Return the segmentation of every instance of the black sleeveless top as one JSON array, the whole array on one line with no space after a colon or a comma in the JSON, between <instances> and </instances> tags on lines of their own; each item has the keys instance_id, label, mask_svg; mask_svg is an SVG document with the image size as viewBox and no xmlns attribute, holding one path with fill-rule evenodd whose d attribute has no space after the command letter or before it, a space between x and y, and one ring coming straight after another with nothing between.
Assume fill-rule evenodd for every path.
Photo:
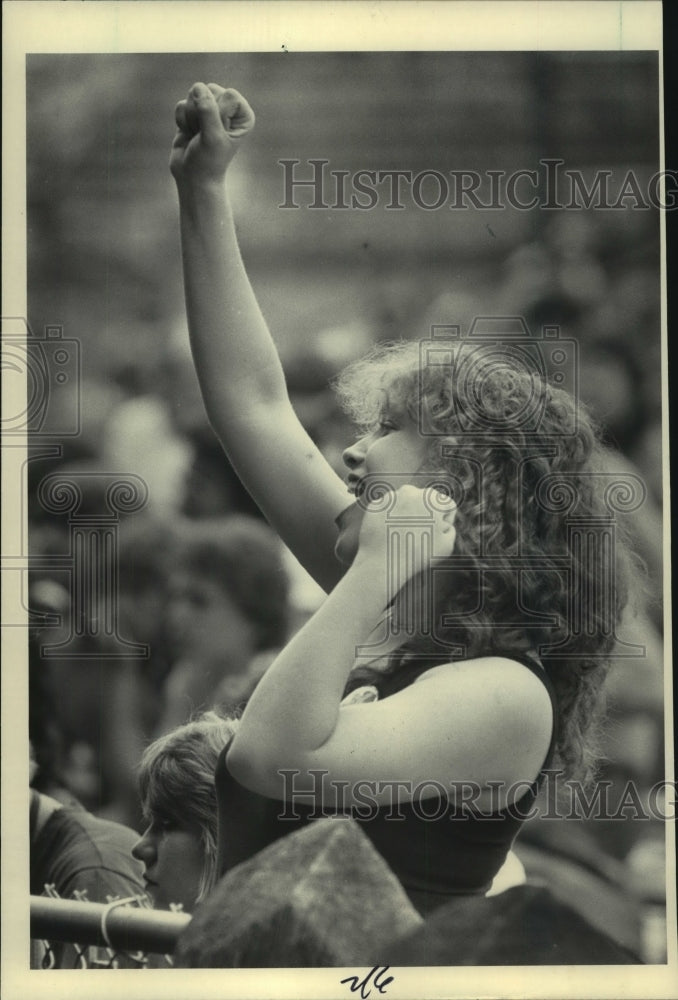
<instances>
[{"instance_id":1,"label":"black sleeveless top","mask_svg":"<svg viewBox=\"0 0 678 1000\"><path fill-rule=\"evenodd\" d=\"M451 896L483 894L489 889L537 796L544 772L551 764L556 741L557 700L552 684L539 663L528 656L494 652L521 663L543 682L551 699L554 721L550 744L538 778L509 806L496 812L474 810L470 787L458 802L436 795L418 801L372 809L369 816L354 813L354 818L396 875L416 908L425 913L447 901ZM234 780L225 765L226 747L220 755L215 777L219 812L219 871L223 873L275 840L312 820L312 810L264 797L245 789ZM388 696L415 680L411 672L404 683L393 684L393 676L385 675L383 686L378 679L374 683L381 696ZM416 670L416 676L430 668L430 664Z\"/></svg>"}]
</instances>

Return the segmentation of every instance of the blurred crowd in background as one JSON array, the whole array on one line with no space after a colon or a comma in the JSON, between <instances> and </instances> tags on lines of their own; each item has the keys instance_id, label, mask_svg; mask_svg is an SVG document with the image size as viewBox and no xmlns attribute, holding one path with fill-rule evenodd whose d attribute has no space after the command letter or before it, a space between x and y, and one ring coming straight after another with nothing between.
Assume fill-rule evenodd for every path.
<instances>
[{"instance_id":1,"label":"blurred crowd in background","mask_svg":"<svg viewBox=\"0 0 678 1000\"><path fill-rule=\"evenodd\" d=\"M664 776L661 313L659 213L654 209L542 211L386 209L384 202L370 212L308 209L310 194L299 189L299 209L284 209L282 158L299 160L297 176L311 177L309 158L326 158L331 170L381 169L446 170L536 169L540 158L556 156L591 179L599 168L646 179L658 170L657 63L652 53L466 53L262 54L251 55L34 56L27 63L29 322L35 334L56 323L80 347L80 433L58 439L72 399L53 397L42 431L60 444L56 455L36 449L27 469L30 556L45 557L30 578L29 609L63 623L32 628L30 643L30 734L35 761L34 785L62 800L75 798L93 812L139 828L135 767L146 743L209 704L231 712L241 707L273 656L323 597L265 524L240 484L207 423L190 357L183 307L176 203L166 164L173 132L173 107L196 78L233 85L248 97L258 117L257 129L232 168L233 200L245 261L283 360L293 401L305 426L337 470L354 432L334 402L329 382L343 366L382 340L429 337L434 324L470 328L475 316L522 316L534 337L546 326L559 326L562 341L575 341L570 385L598 419L610 449L610 468L642 477L648 497L628 521L648 577L619 638L645 647L644 657L616 658L608 680L610 710L601 775L620 794L632 780L642 802ZM627 921L626 936L650 960L661 960L665 829L659 820L626 819L528 823L522 838L524 865L569 899L584 898L608 920ZM118 518L118 636L149 647L146 657L106 658L106 639L83 636L74 659L51 658L47 647L64 640L71 626L73 580L49 558L69 554L70 517L48 512L40 499L39 485L49 474L76 477L92 517L105 510L101 473L140 476L149 488L145 510Z\"/></svg>"}]
</instances>

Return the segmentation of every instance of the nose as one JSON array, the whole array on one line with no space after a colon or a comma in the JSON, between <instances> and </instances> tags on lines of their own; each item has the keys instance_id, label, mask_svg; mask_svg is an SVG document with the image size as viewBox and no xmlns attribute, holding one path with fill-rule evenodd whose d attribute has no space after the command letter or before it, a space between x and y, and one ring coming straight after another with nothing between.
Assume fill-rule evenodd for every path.
<instances>
[{"instance_id":1,"label":"nose","mask_svg":"<svg viewBox=\"0 0 678 1000\"><path fill-rule=\"evenodd\" d=\"M342 460L348 469L352 470L358 467L364 459L366 451L365 445L366 437L365 435L345 449L342 454Z\"/></svg>"},{"instance_id":2,"label":"nose","mask_svg":"<svg viewBox=\"0 0 678 1000\"><path fill-rule=\"evenodd\" d=\"M133 846L131 851L132 855L135 859L144 863L147 868L151 867L155 859L156 853L155 843L150 833L150 826Z\"/></svg>"}]
</instances>

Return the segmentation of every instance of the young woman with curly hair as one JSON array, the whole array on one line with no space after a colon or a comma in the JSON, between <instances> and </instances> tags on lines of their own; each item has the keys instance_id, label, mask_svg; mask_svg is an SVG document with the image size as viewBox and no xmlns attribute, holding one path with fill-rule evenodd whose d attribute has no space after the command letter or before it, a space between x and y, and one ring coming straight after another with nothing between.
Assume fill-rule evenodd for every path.
<instances>
[{"instance_id":1,"label":"young woman with curly hair","mask_svg":"<svg viewBox=\"0 0 678 1000\"><path fill-rule=\"evenodd\" d=\"M511 356L466 340L429 357L416 342L380 348L345 372L336 385L343 403L363 429L344 454L348 480L337 477L301 426L290 404L281 365L240 259L225 180L226 168L255 119L246 101L234 90L196 84L177 108L171 168L178 186L189 331L208 416L240 477L285 542L329 596L270 666L248 703L223 765L230 779L294 814L303 802L318 814L346 810L358 820L422 912L455 895L486 892L535 799L542 772L558 759L571 772L588 767L587 735L626 591L620 574L611 581L597 544L582 549L557 494L567 491L595 533L596 517L605 509L596 473L600 450L589 422L566 394L527 372Z\"/></svg>"},{"instance_id":2,"label":"young woman with curly hair","mask_svg":"<svg viewBox=\"0 0 678 1000\"><path fill-rule=\"evenodd\" d=\"M369 435L412 423L426 430L425 456L417 474L435 474L449 482L456 499L454 558L434 578L435 585L426 603L434 617L429 627L407 639L391 658L387 675L402 678L406 663L446 661L455 646L465 659L496 651L538 658L558 697L558 731L554 757L565 774L587 780L593 776L596 760L595 720L601 709L601 690L615 637L614 629L627 603L628 554L621 529L616 524L615 578L610 579L602 532L595 545L582 550L581 537L571 531L573 511L591 533L609 520L605 454L589 417L570 395L527 371L524 362L517 363L508 341L504 359L480 343L461 342L447 364L424 365L419 342L379 346L367 357L349 366L334 383L346 411ZM351 449L344 454L349 467L355 460Z\"/></svg>"}]
</instances>

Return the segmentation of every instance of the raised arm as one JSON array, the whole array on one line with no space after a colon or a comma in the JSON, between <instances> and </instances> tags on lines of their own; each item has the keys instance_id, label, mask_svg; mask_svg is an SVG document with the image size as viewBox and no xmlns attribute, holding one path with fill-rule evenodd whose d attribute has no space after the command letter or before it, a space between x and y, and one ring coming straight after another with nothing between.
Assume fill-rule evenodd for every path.
<instances>
[{"instance_id":1,"label":"raised arm","mask_svg":"<svg viewBox=\"0 0 678 1000\"><path fill-rule=\"evenodd\" d=\"M226 172L243 136L254 126L254 113L239 93L213 85L195 84L176 112L177 130L169 163L178 188L187 316L194 360L209 419L240 478L280 537L322 587L329 591L344 572L333 554L336 532L334 520L349 501L346 489L301 425L289 401L283 370L274 344L251 287L239 251L227 189Z\"/></svg>"}]
</instances>

